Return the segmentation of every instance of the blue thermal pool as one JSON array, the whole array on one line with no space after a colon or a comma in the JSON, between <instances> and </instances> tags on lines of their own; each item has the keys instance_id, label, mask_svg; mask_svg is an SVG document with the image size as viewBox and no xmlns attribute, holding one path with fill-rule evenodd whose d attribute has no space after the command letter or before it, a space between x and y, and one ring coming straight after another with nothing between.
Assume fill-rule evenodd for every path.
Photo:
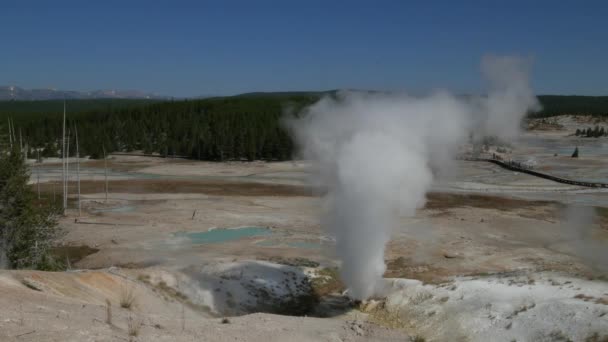
<instances>
[{"instance_id":1,"label":"blue thermal pool","mask_svg":"<svg viewBox=\"0 0 608 342\"><path fill-rule=\"evenodd\" d=\"M94 213L102 213L107 212L120 213L124 213L131 212L135 211L136 207L131 205L127 205L123 206L106 208L102 208L90 210Z\"/></svg>"},{"instance_id":2,"label":"blue thermal pool","mask_svg":"<svg viewBox=\"0 0 608 342\"><path fill-rule=\"evenodd\" d=\"M198 244L227 242L246 238L271 235L272 231L268 228L264 227L237 227L239 228L219 229L214 229L203 232L180 232L173 234L177 237L186 237L193 243Z\"/></svg>"}]
</instances>

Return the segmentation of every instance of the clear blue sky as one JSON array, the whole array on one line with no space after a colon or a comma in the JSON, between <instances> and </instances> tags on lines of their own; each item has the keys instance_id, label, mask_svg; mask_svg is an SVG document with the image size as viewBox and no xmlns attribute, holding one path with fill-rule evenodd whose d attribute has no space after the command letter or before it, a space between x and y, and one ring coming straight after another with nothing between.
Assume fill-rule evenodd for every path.
<instances>
[{"instance_id":1,"label":"clear blue sky","mask_svg":"<svg viewBox=\"0 0 608 342\"><path fill-rule=\"evenodd\" d=\"M135 89L176 96L216 95L255 91L313 90L341 88L394 89L418 92L445 87L456 92L476 92L480 90L479 60L485 54L515 54L534 59L532 82L536 93L608 95L608 1L418 1L261 1L59 1L2 0L0 7L0 85L16 85L28 88L45 87L79 90L108 89Z\"/></svg>"}]
</instances>

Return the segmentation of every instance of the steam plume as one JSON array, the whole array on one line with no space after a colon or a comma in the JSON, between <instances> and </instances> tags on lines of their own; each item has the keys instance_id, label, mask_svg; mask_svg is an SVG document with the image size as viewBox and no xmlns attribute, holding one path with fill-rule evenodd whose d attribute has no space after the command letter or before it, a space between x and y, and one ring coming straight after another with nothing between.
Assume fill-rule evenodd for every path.
<instances>
[{"instance_id":1,"label":"steam plume","mask_svg":"<svg viewBox=\"0 0 608 342\"><path fill-rule=\"evenodd\" d=\"M558 226L554 235L555 241L548 241L558 249L576 256L585 264L592 269L604 273L608 272L608 252L605 248L602 240L597 238L599 229L598 228L601 218L598 214L598 209L591 207L569 205L564 212L562 221ZM547 236L542 236L543 240L547 242Z\"/></svg>"},{"instance_id":2,"label":"steam plume","mask_svg":"<svg viewBox=\"0 0 608 342\"><path fill-rule=\"evenodd\" d=\"M488 57L483 60L482 70L490 85L487 96L467 99L455 97L446 92L439 92L422 98L396 94L356 92L342 92L333 97L326 97L304 110L300 118L289 122L295 138L301 148L302 156L318 163L319 173L316 180L327 189L327 210L321 220L322 227L336 239L336 252L341 261L341 276L348 287L350 296L357 299L365 299L379 292L382 286L382 276L385 271L384 256L385 246L401 215L414 215L416 209L424 205L426 193L434 182L431 168L439 168L449 162L458 144L465 141L471 129L508 138L515 135L522 117L538 104L528 84L524 60L512 57Z\"/></svg>"}]
</instances>

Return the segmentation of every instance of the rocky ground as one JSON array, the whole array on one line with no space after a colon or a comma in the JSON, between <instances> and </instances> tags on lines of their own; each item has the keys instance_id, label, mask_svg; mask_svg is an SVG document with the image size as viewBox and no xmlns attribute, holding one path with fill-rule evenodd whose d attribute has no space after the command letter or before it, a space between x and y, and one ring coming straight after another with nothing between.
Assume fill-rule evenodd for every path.
<instances>
[{"instance_id":1,"label":"rocky ground","mask_svg":"<svg viewBox=\"0 0 608 342\"><path fill-rule=\"evenodd\" d=\"M5 341L188 341L363 341L371 340L388 341L402 341L406 336L403 332L381 327L355 315L345 319L327 319L266 314L261 313L229 318L212 318L198 310L175 301L167 300L139 283L128 282L114 270L49 274L37 272L4 272L0 278L0 340ZM128 307L123 303L125 286L129 286L136 295L135 300ZM24 288L24 279L30 286Z\"/></svg>"},{"instance_id":2,"label":"rocky ground","mask_svg":"<svg viewBox=\"0 0 608 342\"><path fill-rule=\"evenodd\" d=\"M608 193L558 184L477 162L456 162L452 171L437 184L425 205L414 217L403 217L387 249L387 289L385 297L363 304L351 302L344 296L330 237L321 230L317 213L323 209L322 191L306 186L311 168L307 163L209 163L146 157L115 156L110 159L109 194L105 200L103 164L98 161L82 161L82 211L79 216L74 194L67 215L59 221L65 232L56 253L69 261L72 271L52 273L25 271L0 272L0 340L31 341L195 340L224 341L288 340L292 341L423 340L518 340L600 340L608 335L608 307L606 210ZM200 243L183 236L215 229L263 226L265 233L214 243ZM42 196L52 201L52 184L60 173L60 165L45 163L42 168ZM75 194L75 181L69 191Z\"/></svg>"}]
</instances>

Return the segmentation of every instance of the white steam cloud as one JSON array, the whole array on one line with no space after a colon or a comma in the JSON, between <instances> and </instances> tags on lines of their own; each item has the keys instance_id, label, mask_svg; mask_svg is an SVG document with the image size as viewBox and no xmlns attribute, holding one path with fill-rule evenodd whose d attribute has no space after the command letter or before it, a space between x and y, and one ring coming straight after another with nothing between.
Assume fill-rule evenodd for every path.
<instances>
[{"instance_id":1,"label":"white steam cloud","mask_svg":"<svg viewBox=\"0 0 608 342\"><path fill-rule=\"evenodd\" d=\"M384 255L385 247L401 215L413 215L425 202L426 194L433 182L432 168L445 166L460 143L465 142L471 130L504 138L512 137L517 133L521 120L526 112L539 106L528 84L526 61L513 57L488 57L483 60L482 71L489 83L488 95L471 98L456 97L446 92L439 92L423 98L384 93L342 92L333 97L327 97L305 109L298 119L290 121L289 125L301 149L302 157L318 162L319 172L317 181L327 189L328 208L322 219L322 227L336 239L336 252L341 261L341 274L352 298L365 299L379 293L383 287L382 276L385 271Z\"/></svg>"}]
</instances>

